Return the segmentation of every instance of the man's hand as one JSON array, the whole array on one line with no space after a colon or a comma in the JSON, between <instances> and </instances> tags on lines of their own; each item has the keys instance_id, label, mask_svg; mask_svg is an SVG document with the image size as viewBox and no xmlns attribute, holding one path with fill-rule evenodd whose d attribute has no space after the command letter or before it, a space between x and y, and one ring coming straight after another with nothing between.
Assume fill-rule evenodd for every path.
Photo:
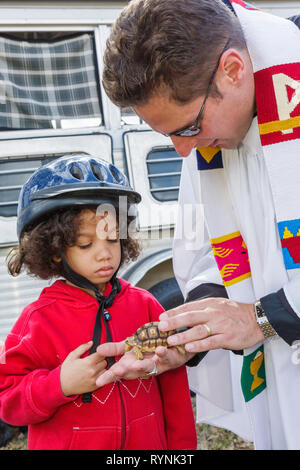
<instances>
[{"instance_id":1,"label":"man's hand","mask_svg":"<svg viewBox=\"0 0 300 470\"><path fill-rule=\"evenodd\" d=\"M189 354L183 355L178 352L176 348L168 348L160 347L156 348L155 354L147 354L143 360L137 359L133 351L129 351L124 354L125 346L125 341L117 343L104 343L97 348L97 352L102 356L106 357L123 355L118 362L115 363L96 380L97 386L102 386L114 381L122 379L130 380L140 377L145 377L148 373L152 371L156 363L158 370L158 374L177 367L181 366L191 358L194 354Z\"/></svg>"},{"instance_id":2,"label":"man's hand","mask_svg":"<svg viewBox=\"0 0 300 470\"><path fill-rule=\"evenodd\" d=\"M201 300L188 303L163 313L160 317L159 330L165 331L187 327L191 328L183 332L173 335L168 338L168 342L171 346L184 344L186 351L196 353L221 348L235 350L244 349L252 346L264 340L264 336L256 321L253 305L241 303L225 298L208 298Z\"/></svg>"},{"instance_id":3,"label":"man's hand","mask_svg":"<svg viewBox=\"0 0 300 470\"><path fill-rule=\"evenodd\" d=\"M107 365L104 357L99 355L97 352L83 358L80 357L92 347L92 340L89 343L83 344L71 352L66 358L61 367L60 376L61 388L64 395L67 396L82 394L88 392L92 392L97 389L96 380L100 374L104 372Z\"/></svg>"},{"instance_id":4,"label":"man's hand","mask_svg":"<svg viewBox=\"0 0 300 470\"><path fill-rule=\"evenodd\" d=\"M159 373L167 371L173 369L177 368L183 365L191 359L195 354L193 353L186 352L185 355L181 354L176 348L167 348L162 346L158 346L155 351L155 355L153 356L153 360L157 365Z\"/></svg>"}]
</instances>

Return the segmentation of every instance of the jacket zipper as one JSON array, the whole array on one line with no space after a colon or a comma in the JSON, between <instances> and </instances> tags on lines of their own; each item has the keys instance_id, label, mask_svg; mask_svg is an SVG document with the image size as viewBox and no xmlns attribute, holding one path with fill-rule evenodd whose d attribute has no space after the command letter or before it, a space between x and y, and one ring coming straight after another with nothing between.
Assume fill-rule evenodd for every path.
<instances>
[{"instance_id":1,"label":"jacket zipper","mask_svg":"<svg viewBox=\"0 0 300 470\"><path fill-rule=\"evenodd\" d=\"M122 450L124 448L126 436L126 419L125 408L123 399L120 387L120 383L118 381L117 384L120 398L121 412L121 437L120 450Z\"/></svg>"},{"instance_id":2,"label":"jacket zipper","mask_svg":"<svg viewBox=\"0 0 300 470\"><path fill-rule=\"evenodd\" d=\"M120 450L124 448L126 436L126 418L125 407L122 395L120 386L120 382L117 382L118 390L120 398L121 412L121 435ZM113 341L112 337L111 330L108 323L111 318L111 317L107 309L103 312L104 320L103 318L106 329L106 340ZM115 362L114 358L108 358L112 360L110 362L108 359L108 363L109 367ZM108 333L110 337L109 339L108 337Z\"/></svg>"}]
</instances>

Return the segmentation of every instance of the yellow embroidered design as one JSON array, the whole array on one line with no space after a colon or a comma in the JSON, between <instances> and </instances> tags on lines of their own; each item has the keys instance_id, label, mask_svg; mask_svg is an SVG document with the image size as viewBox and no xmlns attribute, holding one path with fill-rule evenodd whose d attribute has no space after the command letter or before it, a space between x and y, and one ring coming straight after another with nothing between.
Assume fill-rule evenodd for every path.
<instances>
[{"instance_id":1,"label":"yellow embroidered design","mask_svg":"<svg viewBox=\"0 0 300 470\"><path fill-rule=\"evenodd\" d=\"M213 158L220 150L220 148L216 147L203 147L205 148L196 147L196 148L200 153L207 163L211 163L210 162Z\"/></svg>"},{"instance_id":2,"label":"yellow embroidered design","mask_svg":"<svg viewBox=\"0 0 300 470\"><path fill-rule=\"evenodd\" d=\"M250 371L253 377L253 381L251 385L251 393L265 381L264 378L258 377L258 373L263 363L264 358L264 354L262 351L258 351L255 357L252 361L250 365Z\"/></svg>"}]
</instances>

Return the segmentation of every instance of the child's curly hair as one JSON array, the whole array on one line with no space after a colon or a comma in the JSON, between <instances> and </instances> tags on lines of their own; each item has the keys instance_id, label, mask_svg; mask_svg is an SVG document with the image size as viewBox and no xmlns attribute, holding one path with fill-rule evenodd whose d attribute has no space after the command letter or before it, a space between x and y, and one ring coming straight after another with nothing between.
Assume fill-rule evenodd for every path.
<instances>
[{"instance_id":1,"label":"child's curly hair","mask_svg":"<svg viewBox=\"0 0 300 470\"><path fill-rule=\"evenodd\" d=\"M92 206L81 206L58 210L43 219L33 226L28 228L21 238L19 246L13 247L7 257L7 264L9 273L13 276L17 276L24 267L27 273L44 280L64 276L62 263L54 260L61 257L61 253L68 247L72 246L76 243L77 235L80 225L80 214L83 210L88 209L96 212L96 207ZM126 239L121 239L122 249L121 265L128 261L137 259L141 250L140 245L138 240L132 238L128 235ZM129 216L127 226L133 220ZM118 219L118 211L116 213Z\"/></svg>"}]
</instances>

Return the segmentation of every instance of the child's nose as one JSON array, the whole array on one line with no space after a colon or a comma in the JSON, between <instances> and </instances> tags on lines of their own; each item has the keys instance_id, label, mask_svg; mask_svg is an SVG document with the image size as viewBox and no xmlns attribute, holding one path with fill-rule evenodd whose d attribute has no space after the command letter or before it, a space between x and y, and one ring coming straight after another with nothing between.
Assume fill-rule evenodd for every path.
<instances>
[{"instance_id":1,"label":"child's nose","mask_svg":"<svg viewBox=\"0 0 300 470\"><path fill-rule=\"evenodd\" d=\"M111 257L111 253L109 247L104 245L103 241L99 241L101 242L97 244L95 251L95 256L98 261L101 260L105 260L110 258Z\"/></svg>"}]
</instances>

